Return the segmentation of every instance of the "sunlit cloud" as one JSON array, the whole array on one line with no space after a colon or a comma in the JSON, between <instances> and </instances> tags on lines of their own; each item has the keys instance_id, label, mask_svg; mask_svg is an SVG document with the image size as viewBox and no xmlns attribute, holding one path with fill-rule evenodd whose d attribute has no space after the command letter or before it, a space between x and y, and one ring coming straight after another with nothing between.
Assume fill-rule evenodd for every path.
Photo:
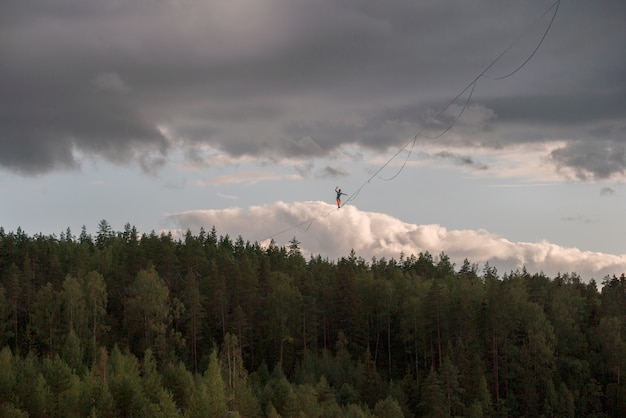
<instances>
[{"instance_id":1,"label":"sunlit cloud","mask_svg":"<svg viewBox=\"0 0 626 418\"><path fill-rule=\"evenodd\" d=\"M420 225L407 223L386 214L362 211L353 206L345 206L340 209L326 203L314 201L289 204L282 202L261 206L253 206L247 209L235 208L216 210L190 211L165 215L174 231L209 229L214 225L220 234L242 237L247 240L266 244L273 240L280 245L287 245L294 236L300 241L303 253L311 255L320 255L334 259L347 256L352 249L363 259L378 258L399 259L400 255L408 256L428 252L436 256L445 253L458 266L467 258L470 262L481 264L488 263L504 273L525 267L529 272L542 272L553 276L558 273L575 272L586 280L593 278L597 280L611 274L619 275L626 270L626 255L616 255L563 247L546 241L532 242L513 242L485 230L450 230L438 224Z\"/></svg>"}]
</instances>

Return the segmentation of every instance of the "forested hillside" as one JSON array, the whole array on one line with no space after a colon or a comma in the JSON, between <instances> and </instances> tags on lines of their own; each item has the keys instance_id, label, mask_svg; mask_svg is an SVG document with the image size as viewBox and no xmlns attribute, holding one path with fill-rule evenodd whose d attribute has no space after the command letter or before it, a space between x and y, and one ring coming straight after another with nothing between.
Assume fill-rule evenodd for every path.
<instances>
[{"instance_id":1,"label":"forested hillside","mask_svg":"<svg viewBox=\"0 0 626 418\"><path fill-rule=\"evenodd\" d=\"M76 237L69 229L58 236L28 235L22 231L0 231L0 411L2 417L402 417L516 417L626 417L626 277L604 277L600 288L571 273L551 278L523 270L504 273L467 261L455 267L445 254L398 255L398 259L365 260L352 253L338 260L302 256L296 237L287 248L272 245L268 248L210 230L176 239L166 234L139 234L133 226L116 233L105 220L93 237L85 229Z\"/></svg>"}]
</instances>

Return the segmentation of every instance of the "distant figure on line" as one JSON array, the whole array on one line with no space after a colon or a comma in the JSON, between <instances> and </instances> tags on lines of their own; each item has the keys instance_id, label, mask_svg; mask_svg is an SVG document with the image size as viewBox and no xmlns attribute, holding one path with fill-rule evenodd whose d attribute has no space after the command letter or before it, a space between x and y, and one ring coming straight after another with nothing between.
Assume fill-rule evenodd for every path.
<instances>
[{"instance_id":1,"label":"distant figure on line","mask_svg":"<svg viewBox=\"0 0 626 418\"><path fill-rule=\"evenodd\" d=\"M336 199L338 207L339 209L341 206L341 195L348 195L346 194L341 192L341 189L337 187L336 186L335 191L337 194Z\"/></svg>"}]
</instances>

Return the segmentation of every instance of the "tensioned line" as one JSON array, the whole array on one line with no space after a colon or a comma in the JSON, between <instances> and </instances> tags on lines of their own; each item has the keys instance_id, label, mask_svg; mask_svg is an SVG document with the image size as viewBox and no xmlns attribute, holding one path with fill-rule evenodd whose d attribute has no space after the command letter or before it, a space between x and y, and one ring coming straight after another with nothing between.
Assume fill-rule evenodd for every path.
<instances>
[{"instance_id":1,"label":"tensioned line","mask_svg":"<svg viewBox=\"0 0 626 418\"><path fill-rule=\"evenodd\" d=\"M405 167L419 137L431 139L436 139L441 137L454 127L468 106L478 82L482 78L493 80L502 80L511 77L519 71L531 60L543 43L549 32L556 17L561 0L557 0L532 24L514 41L510 44L493 60L463 89L452 99L433 115L433 120L439 117L468 91L469 93L460 110L451 123L435 136L428 136L423 134L425 127L417 133L388 160L381 166L347 198L341 207L356 199L363 188L377 177L381 180L386 181L390 181L398 177ZM550 21L536 46L526 59L517 67L512 71L504 75L492 77L487 75L488 71L514 46L552 10L553 12ZM303 226L307 225L304 232L308 231L313 222L320 220L337 211L337 208L330 211L309 219L268 236L261 241L272 239L277 236ZM378 175L383 170L403 152L408 149L408 153L403 163L397 172L392 176L388 178L383 178Z\"/></svg>"}]
</instances>

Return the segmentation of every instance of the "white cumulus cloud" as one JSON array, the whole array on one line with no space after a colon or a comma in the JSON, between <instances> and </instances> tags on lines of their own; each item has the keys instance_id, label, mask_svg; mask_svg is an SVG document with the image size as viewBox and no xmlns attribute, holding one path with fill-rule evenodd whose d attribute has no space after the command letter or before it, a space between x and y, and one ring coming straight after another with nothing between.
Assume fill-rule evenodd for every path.
<instances>
[{"instance_id":1,"label":"white cumulus cloud","mask_svg":"<svg viewBox=\"0 0 626 418\"><path fill-rule=\"evenodd\" d=\"M324 202L314 201L287 203L280 201L268 205L216 210L196 210L165 215L173 229L183 232L188 229L197 234L201 227L210 230L214 225L219 235L229 235L232 239L240 235L246 240L266 244L271 238L279 245L287 245L294 236L300 242L303 253L336 259L347 256L352 248L361 257L367 260L373 257L399 259L401 254L407 256L428 252L435 256L445 253L458 266L466 259L481 266L488 262L502 274L524 267L530 272L543 272L552 277L559 273L575 272L585 280L593 278L599 281L607 275L619 275L626 270L626 255L617 255L563 247L545 241L535 242L513 242L485 230L450 230L438 224L418 225L404 222L394 217L381 213L361 211L355 206L347 205L339 209Z\"/></svg>"}]
</instances>

